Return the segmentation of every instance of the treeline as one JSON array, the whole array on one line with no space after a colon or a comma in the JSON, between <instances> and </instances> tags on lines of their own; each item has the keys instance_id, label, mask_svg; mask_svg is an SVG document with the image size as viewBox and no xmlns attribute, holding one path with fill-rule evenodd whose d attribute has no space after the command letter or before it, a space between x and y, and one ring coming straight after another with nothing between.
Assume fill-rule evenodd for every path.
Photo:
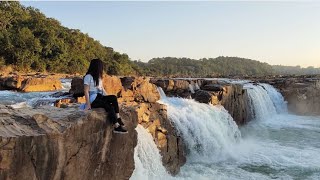
<instances>
[{"instance_id":1,"label":"treeline","mask_svg":"<svg viewBox=\"0 0 320 180\"><path fill-rule=\"evenodd\" d=\"M89 65L91 59L98 58L105 62L107 73L115 75L135 75L158 76L183 77L211 77L241 75L255 75L257 76L275 74L320 74L320 68L316 68L310 67L306 68L286 66L274 66L254 60L235 57L229 57L205 58L197 60L188 58L178 58L172 57L154 58L147 62L135 61L131 61L127 54L123 54L116 52L110 47L106 47L102 45L97 41L76 29L70 29L61 25L60 22L52 18L48 18L37 9L30 7L26 7L17 2L0 1L0 68L10 65L14 67L14 70L27 72L34 71L40 72L77 73L85 73Z\"/></svg>"},{"instance_id":2,"label":"treeline","mask_svg":"<svg viewBox=\"0 0 320 180\"><path fill-rule=\"evenodd\" d=\"M91 59L95 58L99 58L105 62L109 74L124 75L134 74L138 71L138 67L133 64L129 59L128 55L115 52L112 48L103 46L97 41L76 29L70 29L61 25L60 22L52 18L48 18L37 9L30 7L25 7L18 2L12 2L0 1L0 66L7 65L13 65L17 71L22 71L26 72L31 71L42 71L65 73L85 73Z\"/></svg>"},{"instance_id":3,"label":"treeline","mask_svg":"<svg viewBox=\"0 0 320 180\"><path fill-rule=\"evenodd\" d=\"M141 72L145 75L154 76L162 76L185 77L216 77L220 76L247 75L269 75L273 73L272 66L266 63L262 63L258 61L243 58L233 57L225 57L221 56L221 57L205 59L205 58L197 60L193 59L185 58L176 58L172 57L158 58L154 58L146 63L139 61L134 61L134 63L140 67L143 71Z\"/></svg>"},{"instance_id":4,"label":"treeline","mask_svg":"<svg viewBox=\"0 0 320 180\"><path fill-rule=\"evenodd\" d=\"M298 66L289 66L275 65L273 66L272 66L276 74L289 75L305 75L316 74L320 74L320 68L316 68L312 66L305 68Z\"/></svg>"}]
</instances>

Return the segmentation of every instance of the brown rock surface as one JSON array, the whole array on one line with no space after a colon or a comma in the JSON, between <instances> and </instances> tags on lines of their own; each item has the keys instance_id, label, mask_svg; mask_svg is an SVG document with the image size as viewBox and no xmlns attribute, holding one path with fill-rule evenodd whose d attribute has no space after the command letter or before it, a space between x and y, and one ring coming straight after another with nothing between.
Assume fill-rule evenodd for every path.
<instances>
[{"instance_id":1,"label":"brown rock surface","mask_svg":"<svg viewBox=\"0 0 320 180\"><path fill-rule=\"evenodd\" d=\"M122 89L122 84L120 78L119 78L116 76L114 76L104 75L103 79L103 83L104 89L105 89L107 94L110 95L114 95L118 96Z\"/></svg>"},{"instance_id":2,"label":"brown rock surface","mask_svg":"<svg viewBox=\"0 0 320 180\"><path fill-rule=\"evenodd\" d=\"M243 90L243 85L239 84L234 84L230 85L223 88L223 91L220 103L229 113L233 118L235 122L239 125L244 125L254 117L250 117L250 109L249 111L250 106L248 104L248 96L247 92L244 88Z\"/></svg>"},{"instance_id":3,"label":"brown rock surface","mask_svg":"<svg viewBox=\"0 0 320 180\"><path fill-rule=\"evenodd\" d=\"M55 78L45 77L47 78L29 78L24 80L21 84L20 90L24 92L29 92L46 91L53 91L62 89L62 86L60 80Z\"/></svg>"},{"instance_id":4,"label":"brown rock surface","mask_svg":"<svg viewBox=\"0 0 320 180\"><path fill-rule=\"evenodd\" d=\"M73 97L80 97L84 96L84 89L83 78L81 77L74 77L71 82L71 87L69 91L72 95L73 93Z\"/></svg>"},{"instance_id":5,"label":"brown rock surface","mask_svg":"<svg viewBox=\"0 0 320 180\"><path fill-rule=\"evenodd\" d=\"M280 91L288 103L288 110L295 113L302 115L320 115L320 79L319 81L309 82L295 82L291 80L291 83L285 82L284 81L285 85L279 86Z\"/></svg>"},{"instance_id":6,"label":"brown rock surface","mask_svg":"<svg viewBox=\"0 0 320 180\"><path fill-rule=\"evenodd\" d=\"M3 90L4 89L13 90L17 90L25 92L46 91L51 91L63 89L60 81L58 78L48 77L44 76L44 77L39 76L31 77L27 76L23 76L17 75L19 76L14 75L14 76L5 77L1 78L0 82Z\"/></svg>"},{"instance_id":7,"label":"brown rock surface","mask_svg":"<svg viewBox=\"0 0 320 180\"><path fill-rule=\"evenodd\" d=\"M37 109L26 109L14 110L1 106L0 115L0 179L7 180L41 179L45 180L56 179L129 179L134 169L134 163L133 154L137 141L135 128L137 124L137 120L132 118L134 111L129 107L122 108L121 113L129 131L126 135L112 134L112 128L109 123L105 121L106 114L103 109L99 109L88 112L83 112L73 108L62 109L51 107L44 107Z\"/></svg>"}]
</instances>

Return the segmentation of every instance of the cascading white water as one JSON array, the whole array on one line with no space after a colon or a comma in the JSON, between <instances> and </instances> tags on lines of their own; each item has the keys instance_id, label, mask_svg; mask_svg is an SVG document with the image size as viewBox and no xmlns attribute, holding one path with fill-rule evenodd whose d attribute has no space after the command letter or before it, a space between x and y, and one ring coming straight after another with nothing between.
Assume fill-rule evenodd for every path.
<instances>
[{"instance_id":1,"label":"cascading white water","mask_svg":"<svg viewBox=\"0 0 320 180\"><path fill-rule=\"evenodd\" d=\"M283 97L280 92L277 91L274 87L269 84L261 83L263 84L258 84L260 85L266 90L272 101L274 105L277 112L280 113L287 113L287 105Z\"/></svg>"},{"instance_id":2,"label":"cascading white water","mask_svg":"<svg viewBox=\"0 0 320 180\"><path fill-rule=\"evenodd\" d=\"M161 89L159 89L161 96L161 103L167 104L168 116L183 139L188 149L187 162L181 169L180 173L176 177L172 177L165 173L149 168L140 168L150 166L154 163L161 166L161 162L159 158L149 161L136 161L136 166L141 179L221 179L225 180L252 179L306 179L315 180L320 178L320 158L318 155L320 151L320 147L318 142L320 129L320 117L297 116L285 113L286 105L281 95L274 91L273 87L264 84L260 85L246 84L244 88L248 89L248 93L250 100L258 121L254 120L247 125L241 128L241 139L239 130L232 120L232 119L223 108L198 103L191 100L175 98L167 98ZM158 175L153 178L145 178L150 176L148 171L152 171ZM145 148L142 152L147 153L153 151L158 153L157 149L148 150ZM149 134L150 142L156 147ZM278 110L284 106L283 110ZM145 141L145 138L139 137Z\"/></svg>"},{"instance_id":3,"label":"cascading white water","mask_svg":"<svg viewBox=\"0 0 320 180\"><path fill-rule=\"evenodd\" d=\"M166 171L162 164L161 156L157 147L151 135L143 126L139 125L138 125L136 129L138 136L138 142L136 147L135 148L134 153L135 169L130 179L132 180L151 179L162 179L162 178L166 179L170 178L170 176Z\"/></svg>"},{"instance_id":4,"label":"cascading white water","mask_svg":"<svg viewBox=\"0 0 320 180\"><path fill-rule=\"evenodd\" d=\"M232 154L229 147L236 143L241 135L239 130L232 118L222 106L213 106L208 104L198 103L193 100L178 98L166 98L162 90L160 88L161 100L160 102L167 105L168 118L173 122L179 134L182 136L187 148L189 155L189 161L207 161L209 162L216 161Z\"/></svg>"},{"instance_id":5,"label":"cascading white water","mask_svg":"<svg viewBox=\"0 0 320 180\"><path fill-rule=\"evenodd\" d=\"M253 115L252 117L259 120L268 118L273 115L277 114L276 106L274 104L270 96L263 86L259 85L255 85L250 83L244 85L244 88L247 89L248 94L250 102L251 108L249 109L252 109L254 114Z\"/></svg>"}]
</instances>

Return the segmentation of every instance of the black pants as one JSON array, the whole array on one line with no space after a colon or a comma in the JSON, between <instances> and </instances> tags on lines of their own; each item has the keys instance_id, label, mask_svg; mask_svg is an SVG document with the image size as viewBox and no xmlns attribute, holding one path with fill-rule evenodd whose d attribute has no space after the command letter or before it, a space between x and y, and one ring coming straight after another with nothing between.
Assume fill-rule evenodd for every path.
<instances>
[{"instance_id":1,"label":"black pants","mask_svg":"<svg viewBox=\"0 0 320 180\"><path fill-rule=\"evenodd\" d=\"M104 96L100 94L98 94L95 100L92 102L91 107L94 108L103 108L108 112L108 116L112 124L115 124L117 121L116 113L119 113L119 107L117 99L118 98L114 95L112 95Z\"/></svg>"}]
</instances>

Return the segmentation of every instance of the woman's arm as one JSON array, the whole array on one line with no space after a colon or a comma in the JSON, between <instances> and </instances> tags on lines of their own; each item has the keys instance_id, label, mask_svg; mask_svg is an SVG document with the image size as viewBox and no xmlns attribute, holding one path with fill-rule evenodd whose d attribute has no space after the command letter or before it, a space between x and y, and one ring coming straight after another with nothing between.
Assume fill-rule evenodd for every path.
<instances>
[{"instance_id":1,"label":"woman's arm","mask_svg":"<svg viewBox=\"0 0 320 180\"><path fill-rule=\"evenodd\" d=\"M85 84L84 85L84 91L86 103L86 107L85 110L87 110L91 109L91 106L89 96L89 85Z\"/></svg>"},{"instance_id":2,"label":"woman's arm","mask_svg":"<svg viewBox=\"0 0 320 180\"><path fill-rule=\"evenodd\" d=\"M102 87L103 95L106 96L107 94L103 86Z\"/></svg>"}]
</instances>

